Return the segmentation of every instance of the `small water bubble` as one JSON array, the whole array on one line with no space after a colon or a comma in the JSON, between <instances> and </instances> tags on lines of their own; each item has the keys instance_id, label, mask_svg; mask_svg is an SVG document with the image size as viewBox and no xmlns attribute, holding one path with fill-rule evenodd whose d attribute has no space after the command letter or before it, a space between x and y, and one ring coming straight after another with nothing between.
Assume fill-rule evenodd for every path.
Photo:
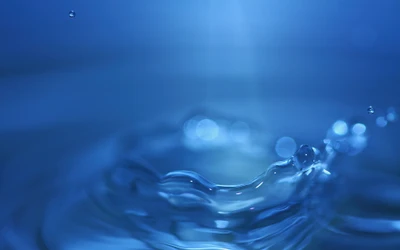
<instances>
[{"instance_id":1,"label":"small water bubble","mask_svg":"<svg viewBox=\"0 0 400 250\"><path fill-rule=\"evenodd\" d=\"M388 109L386 117L387 121L391 122L395 122L396 121L398 116L395 109L392 107L388 108Z\"/></svg>"},{"instance_id":2,"label":"small water bubble","mask_svg":"<svg viewBox=\"0 0 400 250\"><path fill-rule=\"evenodd\" d=\"M360 123L357 123L353 125L352 129L352 133L355 135L363 135L366 131L366 126L364 124Z\"/></svg>"},{"instance_id":3,"label":"small water bubble","mask_svg":"<svg viewBox=\"0 0 400 250\"><path fill-rule=\"evenodd\" d=\"M196 133L197 137L205 141L211 141L218 137L219 133L220 133L220 129L218 125L215 121L206 118L198 122L196 126Z\"/></svg>"},{"instance_id":4,"label":"small water bubble","mask_svg":"<svg viewBox=\"0 0 400 250\"><path fill-rule=\"evenodd\" d=\"M371 106L370 105L367 109L367 112L370 114L374 114L375 112L374 108Z\"/></svg>"},{"instance_id":5,"label":"small water bubble","mask_svg":"<svg viewBox=\"0 0 400 250\"><path fill-rule=\"evenodd\" d=\"M339 120L335 122L332 127L334 133L340 136L346 135L348 131L348 126L346 122L341 120Z\"/></svg>"},{"instance_id":6,"label":"small water bubble","mask_svg":"<svg viewBox=\"0 0 400 250\"><path fill-rule=\"evenodd\" d=\"M314 163L315 157L315 153L312 147L307 145L302 145L296 153L293 158L295 162L296 167L300 170L301 170L310 166Z\"/></svg>"},{"instance_id":7,"label":"small water bubble","mask_svg":"<svg viewBox=\"0 0 400 250\"><path fill-rule=\"evenodd\" d=\"M288 158L292 156L295 152L297 147L295 140L290 137L281 137L276 143L275 149L277 154L281 157L284 158Z\"/></svg>"},{"instance_id":8,"label":"small water bubble","mask_svg":"<svg viewBox=\"0 0 400 250\"><path fill-rule=\"evenodd\" d=\"M387 124L388 123L386 119L384 118L386 117L381 116L377 118L376 121L377 126L381 127L385 127Z\"/></svg>"},{"instance_id":9,"label":"small water bubble","mask_svg":"<svg viewBox=\"0 0 400 250\"><path fill-rule=\"evenodd\" d=\"M69 16L70 18L74 18L76 15L75 11L74 10L70 10L69 12Z\"/></svg>"},{"instance_id":10,"label":"small water bubble","mask_svg":"<svg viewBox=\"0 0 400 250\"><path fill-rule=\"evenodd\" d=\"M246 123L239 121L231 125L229 133L233 141L240 143L244 143L248 141L250 136L250 130L249 126Z\"/></svg>"},{"instance_id":11,"label":"small water bubble","mask_svg":"<svg viewBox=\"0 0 400 250\"><path fill-rule=\"evenodd\" d=\"M387 114L387 120L391 122L393 122L397 120L397 115L394 113L391 113Z\"/></svg>"}]
</instances>

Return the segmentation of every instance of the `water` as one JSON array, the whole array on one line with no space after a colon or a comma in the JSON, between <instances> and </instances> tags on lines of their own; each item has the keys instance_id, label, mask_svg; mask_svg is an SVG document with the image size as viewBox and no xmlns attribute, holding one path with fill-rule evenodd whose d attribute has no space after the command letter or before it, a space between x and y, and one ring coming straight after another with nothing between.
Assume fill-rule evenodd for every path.
<instances>
[{"instance_id":1,"label":"water","mask_svg":"<svg viewBox=\"0 0 400 250\"><path fill-rule=\"evenodd\" d=\"M211 244L228 248L262 249L272 243L253 240L256 233L269 237L264 241L282 240L275 247L297 249L304 245L309 249L384 249L390 244L398 250L399 189L398 126L396 113L380 109L379 105L395 105L398 98L400 35L393 24L400 23L399 4L394 0L365 5L364 1L312 1L307 4L259 1L160 2L136 1L98 2L94 5L84 1L74 3L54 1L40 3L26 1L23 8L9 0L4 7L2 32L8 36L2 40L1 114L0 197L0 248L33 249L35 245L50 249L145 249L161 243L183 245L187 248L204 248L200 244ZM265 219L254 218L262 209L257 204L244 211L219 217L213 213L228 202L207 190L196 182L197 175L184 183L195 187L189 198L179 196L177 202L159 194L164 177L173 170L192 170L213 185L248 184L280 159L294 164L286 167L307 176L309 165L326 162L327 167L320 170L320 177L308 179L294 191L288 187L268 194L268 199L277 203L264 211L283 211ZM249 118L242 121L231 119L226 127L214 116L200 116L190 120L181 131L183 123L153 131L142 140L126 136L132 147L121 155L121 164L106 160L109 151L88 155L85 147L98 146L93 130L99 130L106 123L112 123L110 130L118 131L121 127L164 117L168 123L191 107L202 104ZM197 188L218 205L197 209L190 200ZM156 195L147 202L140 184L128 185L135 176L147 181L150 190L154 187ZM297 210L285 208L293 203L303 210L310 230L296 228ZM260 137L254 136L253 118L265 125ZM261 230L274 224L277 232L292 234L281 237ZM233 203L254 198L238 191ZM276 141L283 136L294 139L287 144L279 144L275 152ZM262 190L271 182L256 183L253 189ZM356 109L361 113L360 119L347 119ZM78 17L68 17L71 9L76 9ZM302 144L304 153L292 157ZM376 115L366 112L369 105L373 106ZM269 142L261 145L250 144L256 140ZM236 219L242 219L235 228L230 223ZM167 181L166 194L174 193ZM99 162L113 169L104 171ZM311 147L314 153L310 161L308 152ZM285 232L284 219L291 227ZM89 129L79 129L83 122ZM153 168L151 175L144 171ZM340 118L339 126L332 126ZM94 178L82 178L86 174Z\"/></svg>"},{"instance_id":2,"label":"water","mask_svg":"<svg viewBox=\"0 0 400 250\"><path fill-rule=\"evenodd\" d=\"M279 156L283 158L287 158L292 156L296 150L297 146L295 141L293 138L289 137L281 137L277 142L275 148L276 152Z\"/></svg>"},{"instance_id":3,"label":"water","mask_svg":"<svg viewBox=\"0 0 400 250\"><path fill-rule=\"evenodd\" d=\"M381 127L385 127L387 124L388 123L386 119L384 118L386 117L381 116L379 117L377 117L376 122L377 126Z\"/></svg>"},{"instance_id":4,"label":"water","mask_svg":"<svg viewBox=\"0 0 400 250\"><path fill-rule=\"evenodd\" d=\"M369 106L367 110L368 113L370 114L374 114L375 112L374 108L371 106Z\"/></svg>"},{"instance_id":5,"label":"water","mask_svg":"<svg viewBox=\"0 0 400 250\"><path fill-rule=\"evenodd\" d=\"M222 162L214 161L216 169L220 169L220 175L225 175L229 169L224 168L222 163L230 160L220 149L238 150L233 154L240 152L257 156L260 152L252 145L254 130L246 122L225 120L219 117L198 115L189 119L179 127L163 133L152 131L149 136L121 157L121 161L104 174L103 178L83 189L68 187L70 194L56 194L45 210L45 216L35 236L36 244L46 245L50 249L73 249L71 244L92 244L92 249L128 249L130 245L137 249L171 249L172 245L179 249L266 249L271 246L280 249L302 249L321 230L361 232L375 230L380 234L398 232L396 221L382 218L377 220L346 215L335 219L337 224L332 228L328 225L338 213L332 204L339 198L344 198L334 187L340 182L337 176L337 161L344 158L347 163L350 156L357 155L365 149L370 134L374 129L375 117L371 117L371 125L366 121L341 119L333 123L319 146L302 145L292 157L265 167L265 171L252 181L229 186L213 183L194 172L178 171L162 174L155 171L149 163L161 155L167 155L173 158L180 168L184 169L183 158L188 155L191 162L201 162L202 158L212 157L211 152L222 156ZM21 244L21 232L14 231L17 223L9 220L2 229L2 244ZM156 166L158 171L168 161L161 160ZM17 249L32 249L21 245ZM289 143L286 147L291 150L293 145Z\"/></svg>"},{"instance_id":6,"label":"water","mask_svg":"<svg viewBox=\"0 0 400 250\"><path fill-rule=\"evenodd\" d=\"M387 112L386 119L391 122L392 122L396 121L398 116L396 111L393 107L389 107Z\"/></svg>"},{"instance_id":7,"label":"water","mask_svg":"<svg viewBox=\"0 0 400 250\"><path fill-rule=\"evenodd\" d=\"M345 197L343 183L337 173L337 162L362 152L367 145L368 132L374 128L359 122L337 120L328 131L323 143L317 146L301 145L293 156L265 167L265 171L251 181L234 185L221 185L211 182L195 172L183 170L160 174L147 161L156 156L172 152L171 147L178 148L177 160L194 152L190 158L194 161L222 148L243 148L249 141L250 128L245 122L231 123L204 116L195 116L187 121L182 128L171 132L171 146L164 142L164 148L160 148L164 139L162 135L155 136L146 146L137 147L122 156L120 161L87 189L70 188L69 194L52 199L45 210L45 216L39 227L16 233L13 221L8 222L2 230L2 247L13 246L19 249L83 249L128 249L230 249L305 249L315 235L322 231L333 232L338 235L350 235L354 237L381 235L400 236L400 221L392 218L358 216L337 212L334 204ZM25 233L33 234L34 243L21 240ZM233 124L231 133L224 132L229 124Z\"/></svg>"},{"instance_id":8,"label":"water","mask_svg":"<svg viewBox=\"0 0 400 250\"><path fill-rule=\"evenodd\" d=\"M76 15L76 14L74 10L70 10L72 11L69 11L69 16L70 18L74 18Z\"/></svg>"}]
</instances>

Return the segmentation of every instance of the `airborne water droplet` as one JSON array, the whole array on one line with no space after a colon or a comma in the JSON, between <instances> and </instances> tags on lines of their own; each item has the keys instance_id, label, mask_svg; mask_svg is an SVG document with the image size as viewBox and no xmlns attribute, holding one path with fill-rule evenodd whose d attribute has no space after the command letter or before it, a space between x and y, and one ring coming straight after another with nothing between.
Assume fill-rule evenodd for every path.
<instances>
[{"instance_id":1,"label":"airborne water droplet","mask_svg":"<svg viewBox=\"0 0 400 250\"><path fill-rule=\"evenodd\" d=\"M69 17L72 18L74 18L76 15L75 11L73 10L72 9L69 13Z\"/></svg>"},{"instance_id":2,"label":"airborne water droplet","mask_svg":"<svg viewBox=\"0 0 400 250\"><path fill-rule=\"evenodd\" d=\"M293 158L294 162L295 162L296 166L299 170L302 170L310 166L314 163L315 157L315 153L312 147L307 145L302 145L296 153Z\"/></svg>"},{"instance_id":3,"label":"airborne water droplet","mask_svg":"<svg viewBox=\"0 0 400 250\"><path fill-rule=\"evenodd\" d=\"M369 106L367 110L369 114L374 114L375 112L374 108L371 106Z\"/></svg>"}]
</instances>

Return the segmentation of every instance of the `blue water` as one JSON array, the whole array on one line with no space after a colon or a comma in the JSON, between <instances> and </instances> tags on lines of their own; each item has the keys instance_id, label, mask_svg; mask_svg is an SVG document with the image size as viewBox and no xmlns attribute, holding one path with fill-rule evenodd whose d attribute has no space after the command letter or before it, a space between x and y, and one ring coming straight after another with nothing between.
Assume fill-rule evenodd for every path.
<instances>
[{"instance_id":1,"label":"blue water","mask_svg":"<svg viewBox=\"0 0 400 250\"><path fill-rule=\"evenodd\" d=\"M228 151L245 149L251 142L252 128L244 122L236 122L221 118L196 115L166 135L150 132L153 139L127 147L120 156L118 163L107 170L94 182L83 189L71 188L69 193L53 197L46 206L44 219L37 228L17 228L14 220L9 220L2 229L1 249L171 249L213 249L217 250L256 249L306 249L315 236L324 232L330 232L330 240L350 238L367 242L375 237L385 237L397 247L400 243L400 218L390 218L386 216L357 216L342 212L334 205L345 198L347 193L358 190L356 186L346 184L346 177L337 173L338 165L347 165L348 159L359 155L367 147L370 130L376 130L375 116L365 123L348 120L337 120L328 130L320 145L301 145L291 157L265 166L265 171L251 181L234 185L220 185L210 181L193 171L180 170L161 174L149 162L164 155L182 163L183 156L190 155L193 161ZM366 203L372 206L379 199L386 199L395 203L400 201L400 195L385 192ZM397 114L393 108L386 115L391 126L397 126ZM172 138L162 146L164 136ZM23 241L24 237L28 239L33 237L33 241ZM247 149L247 155L255 151ZM218 169L217 165L211 167Z\"/></svg>"},{"instance_id":2,"label":"blue water","mask_svg":"<svg viewBox=\"0 0 400 250\"><path fill-rule=\"evenodd\" d=\"M398 120L400 81L400 0L375 1L353 0L292 2L265 0L119 1L44 1L3 1L0 28L2 38L0 45L0 249L32 250L167 249L173 246L189 249L234 249L379 250L400 250L399 224L400 214L400 133Z\"/></svg>"}]
</instances>

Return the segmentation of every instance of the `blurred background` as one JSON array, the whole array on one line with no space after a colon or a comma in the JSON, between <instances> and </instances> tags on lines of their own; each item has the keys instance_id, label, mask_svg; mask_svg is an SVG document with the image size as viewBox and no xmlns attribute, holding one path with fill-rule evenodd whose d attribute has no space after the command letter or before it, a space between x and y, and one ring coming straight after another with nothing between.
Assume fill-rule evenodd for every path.
<instances>
[{"instance_id":1,"label":"blurred background","mask_svg":"<svg viewBox=\"0 0 400 250\"><path fill-rule=\"evenodd\" d=\"M318 145L324 138L328 129L337 119L359 117L375 127L377 117L386 115L387 107L399 107L400 83L400 2L396 0L374 1L351 0L322 1L318 0L302 1L241 1L237 0L147 1L124 0L116 1L56 1L44 0L40 2L15 0L1 3L0 28L0 199L4 205L0 220L6 220L19 205L34 200L46 199L44 194L54 186L81 185L115 161L121 146L119 136L126 131L135 130L138 136L142 128L158 128L162 134L170 127L181 127L188 118L209 111L215 117L228 117L242 126L256 129L265 152L252 159L253 163L233 158L232 163L218 170L207 164L162 164L154 159L156 169L162 172L178 169L193 169L214 181L230 184L251 180L275 160L282 159L276 151L276 141L283 137L293 138L298 146L302 144ZM383 129L378 129L362 159L374 169L400 177L398 154L399 124L389 124ZM390 190L400 190L397 178L391 185ZM372 104L376 113L370 117L366 108ZM370 185L364 180L358 180L360 184Z\"/></svg>"}]
</instances>

